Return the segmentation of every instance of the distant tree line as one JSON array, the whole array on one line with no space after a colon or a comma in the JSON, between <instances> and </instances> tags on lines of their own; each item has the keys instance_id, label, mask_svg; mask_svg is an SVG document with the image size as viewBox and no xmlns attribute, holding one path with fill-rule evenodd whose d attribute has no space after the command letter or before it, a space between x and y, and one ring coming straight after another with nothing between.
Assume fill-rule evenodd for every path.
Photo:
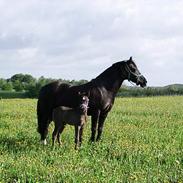
<instances>
[{"instance_id":1,"label":"distant tree line","mask_svg":"<svg viewBox=\"0 0 183 183\"><path fill-rule=\"evenodd\" d=\"M12 78L6 79L0 78L0 90L3 94L3 92L7 92L9 94L12 92L22 93L20 92L24 93L24 96L32 98L36 98L42 86L43 86L51 82L56 80L57 79L50 78L46 78L42 76L39 78L38 79L28 74L16 74L11 77ZM72 80L71 81L69 80L59 79L61 82L66 83L73 85L77 85L87 83L85 82L89 82L86 80L78 80L80 81Z\"/></svg>"},{"instance_id":2,"label":"distant tree line","mask_svg":"<svg viewBox=\"0 0 183 183\"><path fill-rule=\"evenodd\" d=\"M16 74L11 77L12 78L6 79L0 78L0 98L27 98L25 97L32 98L37 98L41 87L47 84L56 80L57 79L50 78L46 78L42 76L39 78L35 78L32 76L28 74ZM118 96L123 97L131 97L152 96L173 95L183 95L183 85L181 84L173 84L175 85L171 85L163 87L147 87L143 89L139 87L133 87L125 86L123 85L120 89L118 93ZM87 80L83 80L75 81L77 80L72 80L58 79L63 83L67 83L71 85L79 85L88 82Z\"/></svg>"},{"instance_id":3,"label":"distant tree line","mask_svg":"<svg viewBox=\"0 0 183 183\"><path fill-rule=\"evenodd\" d=\"M119 91L118 94L118 96L125 97L132 97L155 96L173 95L183 95L183 85L181 84L172 84L174 85L170 85L163 87L145 87L147 88L134 87L122 86Z\"/></svg>"}]
</instances>

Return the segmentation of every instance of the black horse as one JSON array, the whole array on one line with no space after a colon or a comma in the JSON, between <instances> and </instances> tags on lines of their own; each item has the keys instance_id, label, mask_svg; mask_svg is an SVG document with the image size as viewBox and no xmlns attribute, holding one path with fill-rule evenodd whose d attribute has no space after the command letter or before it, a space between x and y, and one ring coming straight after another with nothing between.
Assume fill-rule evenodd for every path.
<instances>
[{"instance_id":1,"label":"black horse","mask_svg":"<svg viewBox=\"0 0 183 183\"><path fill-rule=\"evenodd\" d=\"M48 131L48 127L52 119L52 113L53 109L59 106L65 106L74 108L79 105L78 92L86 93L89 98L89 106L88 113L91 117L92 124L91 125L91 141L95 141L95 136L98 125L98 134L96 140L100 140L103 129L104 122L106 118L108 113L111 109L114 103L115 98L118 91L123 81L126 80L131 81L142 87L146 86L147 81L143 75L139 71L136 65L132 59L132 57L128 60L122 61L115 63L94 79L87 83L82 85L76 86L71 86L67 84L63 84L58 81L45 85L40 91L37 107L38 125L38 131L41 136L41 140L46 144L46 138Z\"/></svg>"}]
</instances>

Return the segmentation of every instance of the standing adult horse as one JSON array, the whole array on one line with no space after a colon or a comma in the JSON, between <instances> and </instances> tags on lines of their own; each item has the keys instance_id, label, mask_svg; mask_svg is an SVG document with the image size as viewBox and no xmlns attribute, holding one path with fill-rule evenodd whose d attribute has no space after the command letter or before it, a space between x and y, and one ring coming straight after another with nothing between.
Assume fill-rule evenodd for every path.
<instances>
[{"instance_id":1,"label":"standing adult horse","mask_svg":"<svg viewBox=\"0 0 183 183\"><path fill-rule=\"evenodd\" d=\"M52 112L55 107L61 106L65 106L74 108L78 106L79 102L78 97L78 92L87 93L89 100L89 106L88 113L91 117L91 141L95 141L96 130L98 130L96 141L100 140L103 129L104 122L106 118L114 103L115 98L118 91L121 86L122 82L125 80L131 81L142 87L145 87L147 82L144 76L142 76L131 56L129 60L122 61L115 63L94 79L87 83L82 85L76 86L72 86L65 84L63 84L58 81L49 84L43 87L42 88L39 95L37 107L38 125L38 131L41 135L41 139L46 145L46 138L48 131L48 127L52 119Z\"/></svg>"}]
</instances>

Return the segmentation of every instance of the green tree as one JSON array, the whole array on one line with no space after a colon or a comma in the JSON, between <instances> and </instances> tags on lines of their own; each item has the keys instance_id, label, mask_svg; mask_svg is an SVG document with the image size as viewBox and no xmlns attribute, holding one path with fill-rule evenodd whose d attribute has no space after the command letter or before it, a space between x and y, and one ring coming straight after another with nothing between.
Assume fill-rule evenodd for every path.
<instances>
[{"instance_id":1,"label":"green tree","mask_svg":"<svg viewBox=\"0 0 183 183\"><path fill-rule=\"evenodd\" d=\"M32 76L28 74L25 74L22 80L22 82L27 83L35 83L36 81L36 79Z\"/></svg>"},{"instance_id":2,"label":"green tree","mask_svg":"<svg viewBox=\"0 0 183 183\"><path fill-rule=\"evenodd\" d=\"M16 74L11 77L10 80L12 82L14 82L18 80L19 82L23 82L24 76L24 75L20 73L21 74Z\"/></svg>"},{"instance_id":3,"label":"green tree","mask_svg":"<svg viewBox=\"0 0 183 183\"><path fill-rule=\"evenodd\" d=\"M33 98L37 98L39 94L39 92L42 86L41 83L35 83L37 84L30 85L27 91L27 93L28 97Z\"/></svg>"},{"instance_id":4,"label":"green tree","mask_svg":"<svg viewBox=\"0 0 183 183\"><path fill-rule=\"evenodd\" d=\"M13 89L13 87L12 82L7 82L2 86L2 90L8 91L12 91Z\"/></svg>"},{"instance_id":5,"label":"green tree","mask_svg":"<svg viewBox=\"0 0 183 183\"><path fill-rule=\"evenodd\" d=\"M13 87L15 91L23 91L24 88L22 83L18 80L15 80L13 83Z\"/></svg>"},{"instance_id":6,"label":"green tree","mask_svg":"<svg viewBox=\"0 0 183 183\"><path fill-rule=\"evenodd\" d=\"M9 80L13 83L14 88L17 92L18 90L20 91L24 90L28 90L30 84L31 86L36 83L36 79L32 76L28 74L23 74L19 73L21 74L16 74L12 76Z\"/></svg>"},{"instance_id":7,"label":"green tree","mask_svg":"<svg viewBox=\"0 0 183 183\"><path fill-rule=\"evenodd\" d=\"M0 79L0 90L3 90L3 87L7 82L5 79L1 78Z\"/></svg>"},{"instance_id":8,"label":"green tree","mask_svg":"<svg viewBox=\"0 0 183 183\"><path fill-rule=\"evenodd\" d=\"M51 82L55 81L55 79L50 78L46 78L43 76L42 76L38 79L37 83L39 83L39 85L43 86Z\"/></svg>"}]
</instances>

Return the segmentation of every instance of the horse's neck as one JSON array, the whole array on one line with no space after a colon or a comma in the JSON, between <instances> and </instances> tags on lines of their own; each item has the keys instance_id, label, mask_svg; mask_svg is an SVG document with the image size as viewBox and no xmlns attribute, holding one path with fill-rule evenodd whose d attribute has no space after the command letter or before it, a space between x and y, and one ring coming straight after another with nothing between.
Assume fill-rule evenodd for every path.
<instances>
[{"instance_id":1,"label":"horse's neck","mask_svg":"<svg viewBox=\"0 0 183 183\"><path fill-rule=\"evenodd\" d=\"M93 80L94 82L95 84L96 82L97 87L101 87L100 86L104 88L115 96L116 95L118 91L121 86L122 82L126 79L126 77L125 73L120 72L124 70L124 65L121 61L120 63L113 64L112 66L107 69Z\"/></svg>"},{"instance_id":2,"label":"horse's neck","mask_svg":"<svg viewBox=\"0 0 183 183\"><path fill-rule=\"evenodd\" d=\"M107 70L102 73L94 79L87 83L82 85L70 87L74 90L72 91L84 91L92 89L94 87L104 88L111 93L112 92L114 96L116 95L118 91L121 86L122 82L126 79L124 75L118 75L120 74L116 71L112 70L111 71L109 67Z\"/></svg>"},{"instance_id":3,"label":"horse's neck","mask_svg":"<svg viewBox=\"0 0 183 183\"><path fill-rule=\"evenodd\" d=\"M100 88L100 86L105 88L107 91L111 92L115 95L116 95L118 91L121 86L121 85L124 80L124 78L123 77L119 77L116 72L115 74L111 76L109 75L104 79L106 80L98 80L98 82L97 82L99 86Z\"/></svg>"},{"instance_id":4,"label":"horse's neck","mask_svg":"<svg viewBox=\"0 0 183 183\"><path fill-rule=\"evenodd\" d=\"M119 89L120 88L123 81L123 79L119 78L121 79L117 78L116 79L114 78L110 79L109 77L109 82L105 85L104 86L107 90L114 93L114 95L116 95Z\"/></svg>"}]
</instances>

